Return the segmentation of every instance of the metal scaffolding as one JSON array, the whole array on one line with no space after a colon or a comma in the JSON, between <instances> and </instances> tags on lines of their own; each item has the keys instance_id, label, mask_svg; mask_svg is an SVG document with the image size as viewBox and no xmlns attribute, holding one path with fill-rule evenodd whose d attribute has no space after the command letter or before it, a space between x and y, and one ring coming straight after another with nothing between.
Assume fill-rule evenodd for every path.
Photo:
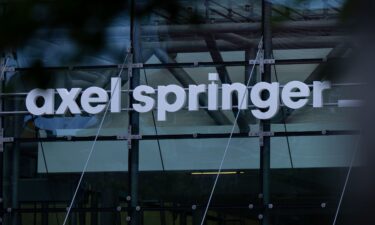
<instances>
[{"instance_id":1,"label":"metal scaffolding","mask_svg":"<svg viewBox=\"0 0 375 225\"><path fill-rule=\"evenodd\" d=\"M102 87L108 86L111 76L120 69L126 69L126 76L120 77L130 88L122 93L128 95L127 115L128 119L127 134L90 136L48 136L21 137L21 125L24 124L23 115L28 113L20 106L24 93L13 93L5 92L7 74L14 74L31 71L33 67L23 66L7 66L5 60L0 64L5 76L1 75L0 112L0 213L0 220L6 224L19 225L21 213L44 213L43 224L48 224L48 214L55 213L57 217L67 211L65 206L74 191L70 190L61 193L58 206L51 206L52 199L43 199L43 207L27 208L21 207L24 180L20 179L21 150L26 144L30 148L37 148L40 143L56 142L113 141L127 141L124 149L128 154L127 162L128 170L123 178L122 185L114 194L109 190L100 192L89 186L82 188L82 199L87 198L85 203L90 203L89 207L82 202L77 202L71 209L74 215L70 220L70 224L87 224L85 213L90 213L91 225L104 224L116 224L123 214L129 225L142 225L144 212L151 211L172 212L179 215L180 225L186 225L190 216L194 225L200 225L205 202L201 201L191 205L177 202L173 205L146 203L141 195L140 166L140 141L219 139L226 139L230 134L226 132L205 133L141 134L140 115L130 107L135 101L131 92L141 84L141 70L162 69L168 70L184 88L196 83L187 69L194 68L215 67L222 83L232 83L227 67L245 67L245 74L249 74L250 61L259 41L259 36L263 36L263 48L264 58L275 60L274 64L265 64L261 71L260 81L272 82L272 65L320 64L305 80L306 83L322 79L322 67L330 62L345 61L344 55L351 47L350 39L344 35L344 27L341 27L336 19L284 21L273 25L272 21L273 5L268 1L262 0L262 20L256 20L243 16L235 10L229 12L248 22L241 21L212 7L207 3L207 18L211 11L231 22L211 22L208 17L208 22L200 25L172 24L143 24L137 16L136 0L132 0L130 29L130 37L129 60L126 65L111 63L99 65L47 66L42 69L57 72L77 72L75 85L82 86L93 84ZM268 225L272 224L272 210L276 208L287 215L292 207L313 212L323 208L322 203L285 205L275 203L271 197L271 140L278 137L335 136L359 135L357 130L271 131L271 121L267 120L259 122L259 131L250 130L249 123L255 121L250 119L248 112L240 112L237 123L239 133L233 133L233 138L250 138L259 140L260 167L258 171L257 200L246 205L213 205L208 209L219 213L224 209L231 210L249 210L249 217L259 220L261 224ZM319 49L332 48L331 52L324 58L275 59L273 55L273 50L306 49ZM228 125L232 123L231 119L221 111L210 111L203 107L207 105L207 95L199 95L199 104L216 125ZM178 62L173 54L204 52L211 56L212 61ZM228 51L245 51L244 61L224 60L222 53ZM35 186L40 187L53 187L59 183L48 178L42 181L35 179ZM109 34L122 37L124 27L113 27L108 29ZM77 176L71 175L65 185L71 188L75 185ZM207 220L224 221L223 216L208 215ZM13 124L8 133L5 124L6 118L11 118ZM146 62L154 55L161 63L150 63ZM106 70L105 76L100 76L95 70ZM165 215L161 215L161 225L166 225ZM14 97L13 106L4 104ZM239 110L234 106L232 114L237 115ZM282 115L284 121L293 114ZM237 97L233 96L234 105L238 104ZM331 213L333 209L328 207L326 213ZM102 212L113 213L99 216ZM37 34L42 36L46 34L42 31ZM254 77L251 84L257 81ZM223 6L215 5L223 10ZM303 35L307 30L309 35Z\"/></svg>"}]
</instances>

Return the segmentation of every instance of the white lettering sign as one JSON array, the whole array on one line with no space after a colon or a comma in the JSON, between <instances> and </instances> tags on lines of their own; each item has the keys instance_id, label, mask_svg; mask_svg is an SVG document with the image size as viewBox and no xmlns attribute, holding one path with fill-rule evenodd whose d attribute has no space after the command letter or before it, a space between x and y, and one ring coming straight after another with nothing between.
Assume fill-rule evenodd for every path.
<instances>
[{"instance_id":1,"label":"white lettering sign","mask_svg":"<svg viewBox=\"0 0 375 225\"><path fill-rule=\"evenodd\" d=\"M83 111L92 114L97 114L103 112L110 100L109 112L116 113L121 112L121 78L111 78L111 90L109 96L106 90L99 87L90 87L82 91L82 88L73 88L69 90L62 88L41 90L43 89L34 89L27 94L26 101L26 106L28 111L34 115L62 115L67 113L68 111L73 114L79 114ZM299 109L303 107L308 103L310 95L310 87L302 82L298 81L290 81L281 88L279 83L275 82L271 83L263 82L259 82L249 89L243 83L222 84L221 89L221 110L232 110L233 106L232 99L236 96L238 104L238 108L243 110L249 108L249 99L256 108L251 110L254 117L264 120L273 118L278 112L281 103L290 108L295 109ZM219 110L219 82L217 73L209 73L208 78L210 84L189 85L187 91L183 88L177 85L158 86L157 89L146 85L137 86L132 92L133 97L136 102L131 105L136 112L143 113L149 112L157 106L157 121L163 121L167 120L167 114L179 111L187 105L188 111L195 111L199 110L199 96L205 93L208 98L207 110ZM326 82L314 81L312 89L312 107L319 108L323 106L323 91L331 88L330 82ZM55 108L55 98L56 93L61 98L61 102L59 106ZM156 94L156 100L151 96ZM76 103L79 99L80 104Z\"/></svg>"}]
</instances>

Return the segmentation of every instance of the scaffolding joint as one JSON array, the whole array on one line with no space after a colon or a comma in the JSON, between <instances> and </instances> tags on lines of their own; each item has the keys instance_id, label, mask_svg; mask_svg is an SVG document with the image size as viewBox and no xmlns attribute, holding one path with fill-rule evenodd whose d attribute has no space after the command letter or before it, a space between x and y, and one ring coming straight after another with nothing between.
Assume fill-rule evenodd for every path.
<instances>
[{"instance_id":1,"label":"scaffolding joint","mask_svg":"<svg viewBox=\"0 0 375 225\"><path fill-rule=\"evenodd\" d=\"M270 131L266 132L258 132L250 131L248 134L249 137L266 137L264 136L269 137L274 136L274 132Z\"/></svg>"},{"instance_id":2,"label":"scaffolding joint","mask_svg":"<svg viewBox=\"0 0 375 225\"><path fill-rule=\"evenodd\" d=\"M274 136L274 132L268 131L266 132L261 131L257 132L249 132L248 135L250 137L259 137L259 145L262 147L264 144L264 137L269 137Z\"/></svg>"},{"instance_id":3,"label":"scaffolding joint","mask_svg":"<svg viewBox=\"0 0 375 225\"><path fill-rule=\"evenodd\" d=\"M142 139L142 135L140 134L131 134L131 126L129 126L128 133L128 134L121 135L117 135L117 140L127 140L128 144L128 149L131 149L132 145L132 140L140 140Z\"/></svg>"},{"instance_id":4,"label":"scaffolding joint","mask_svg":"<svg viewBox=\"0 0 375 225\"><path fill-rule=\"evenodd\" d=\"M6 72L15 72L16 70L14 66L7 66L5 67L4 67L3 71Z\"/></svg>"},{"instance_id":5,"label":"scaffolding joint","mask_svg":"<svg viewBox=\"0 0 375 225\"><path fill-rule=\"evenodd\" d=\"M251 60L249 60L249 64L252 65L259 65L260 71L262 74L264 71L264 65L268 64L270 65L274 65L275 63L275 59L264 59L263 52L261 51L259 59Z\"/></svg>"},{"instance_id":6,"label":"scaffolding joint","mask_svg":"<svg viewBox=\"0 0 375 225\"><path fill-rule=\"evenodd\" d=\"M116 136L117 140L127 140L131 139L138 140L142 139L142 135L138 134L139 135L129 135L125 134L127 135L118 135Z\"/></svg>"},{"instance_id":7,"label":"scaffolding joint","mask_svg":"<svg viewBox=\"0 0 375 225\"><path fill-rule=\"evenodd\" d=\"M118 69L122 69L133 68L143 68L144 66L144 64L142 63L134 63L126 65L120 64L117 65Z\"/></svg>"},{"instance_id":8,"label":"scaffolding joint","mask_svg":"<svg viewBox=\"0 0 375 225\"><path fill-rule=\"evenodd\" d=\"M5 143L14 142L14 138L12 137L4 137L4 129L0 129L0 152L3 152L4 150L4 145Z\"/></svg>"}]
</instances>

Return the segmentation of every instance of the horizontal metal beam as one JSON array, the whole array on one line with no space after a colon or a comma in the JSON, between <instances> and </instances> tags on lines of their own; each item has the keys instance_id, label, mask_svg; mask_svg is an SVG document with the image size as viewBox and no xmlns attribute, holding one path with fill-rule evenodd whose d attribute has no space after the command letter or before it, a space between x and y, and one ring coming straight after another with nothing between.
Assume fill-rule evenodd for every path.
<instances>
[{"instance_id":1,"label":"horizontal metal beam","mask_svg":"<svg viewBox=\"0 0 375 225\"><path fill-rule=\"evenodd\" d=\"M344 36L306 36L302 37L296 37L274 38L272 39L273 45L273 49L304 49L327 48L333 48L338 44L344 42L348 42L350 39ZM151 49L160 48L170 53L200 52L208 52L207 46L204 40L191 40L189 41L179 41L145 42L142 46L146 49ZM254 39L247 39L247 41L236 45L223 40L217 40L217 46L220 51L242 51L248 48L253 48L257 46L259 42L258 38ZM221 35L217 35L216 38L221 39L228 38Z\"/></svg>"},{"instance_id":2,"label":"horizontal metal beam","mask_svg":"<svg viewBox=\"0 0 375 225\"><path fill-rule=\"evenodd\" d=\"M253 33L261 30L261 23L257 22L253 23L215 23L209 24L187 25L146 25L142 26L141 31L142 35L153 35L176 34L187 34L191 35L197 33L209 33L213 34L220 33ZM337 20L314 20L308 21L305 20L301 21L292 21L282 22L275 24L273 30L274 32L281 31L283 32L292 31L294 32L298 30L319 31L330 29L334 29L337 31L339 27L339 24Z\"/></svg>"},{"instance_id":3,"label":"horizontal metal beam","mask_svg":"<svg viewBox=\"0 0 375 225\"><path fill-rule=\"evenodd\" d=\"M248 65L249 62L245 61L235 61L213 62L204 62L206 61L201 62L197 61L198 62L182 63L154 63L142 64L142 66L138 66L135 68L142 69L154 69L177 68L185 68L204 67L227 66L243 66ZM43 70L54 71L78 71L85 70L108 69L119 69L121 65L117 64L112 64L110 65L93 65L79 66L81 65L73 66L46 66L42 68ZM307 64L318 64L325 63L328 61L341 60L345 60L342 58L332 58L328 59L322 58L307 58L305 59L276 59L275 62L276 65L284 65ZM18 71L16 72L27 71L33 69L32 67L17 67L13 68L9 68L8 71Z\"/></svg>"},{"instance_id":4,"label":"horizontal metal beam","mask_svg":"<svg viewBox=\"0 0 375 225\"><path fill-rule=\"evenodd\" d=\"M330 210L335 209L331 204L323 208L321 203L309 204L288 204L278 205L274 203L272 205L272 209L285 210L298 209L305 210L309 210L318 209L331 211ZM56 207L45 207L41 208L5 208L4 211L5 214L14 212L23 213L47 213L66 212L66 208ZM185 210L190 211L195 210L204 206L200 205L194 205L196 209L192 209L192 205L179 205L177 206L163 206L165 207L157 206L144 206L140 207L140 211L178 211ZM112 207L100 207L96 208L90 207L82 207L84 208L76 207L71 209L72 212L125 212L130 209L125 206L122 207L116 206ZM264 207L259 204L252 204L252 208L249 208L249 205L236 205L213 205L209 207L214 210L233 209L245 209L249 210L249 213L256 212Z\"/></svg>"},{"instance_id":5,"label":"horizontal metal beam","mask_svg":"<svg viewBox=\"0 0 375 225\"><path fill-rule=\"evenodd\" d=\"M359 100L338 100L337 102L325 103L322 105L327 107L352 108L357 108L362 106L363 105L363 101ZM25 110L21 110L23 111L1 111L0 113L0 117L5 116L20 115L24 114L27 115L31 113ZM219 107L219 110L215 111L212 111L208 110L208 107L206 103L206 105L200 106L199 105L198 109L202 109L207 111L207 113L216 113L221 112L220 109L223 109ZM132 108L121 108L121 112L131 111L135 109ZM254 105L250 104L249 106L248 104L248 109L256 109L258 108ZM227 118L228 122L224 123L218 123L221 124L230 124L230 120L228 119ZM237 109L239 105L233 105L232 108ZM181 109L187 110L189 110L188 109L187 105ZM313 106L313 104L309 102L308 106ZM284 107L285 105L280 103L280 107ZM157 107L153 109L157 111ZM84 110L80 110L83 114ZM9 94L5 96L9 97ZM0 97L2 97L1 94ZM21 95L16 95L19 96Z\"/></svg>"},{"instance_id":6,"label":"horizontal metal beam","mask_svg":"<svg viewBox=\"0 0 375 225\"><path fill-rule=\"evenodd\" d=\"M353 135L359 135L359 130L320 130L318 131L281 131L265 133L256 132L242 133L234 133L232 137L235 138L257 138L260 136L265 136L267 135L271 137L282 137L289 136L287 137L298 136L330 136ZM195 133L193 134L171 134L149 135L142 135L140 140L157 140L180 139L213 139L228 138L230 134L228 133ZM25 138L15 137L12 142L6 142L4 143L25 142L51 142L60 141L67 142L76 141L91 141L95 139L95 136L86 136L82 137L72 136L62 136L60 137L51 137L29 138ZM117 136L99 136L97 140L100 141L125 141Z\"/></svg>"},{"instance_id":7,"label":"horizontal metal beam","mask_svg":"<svg viewBox=\"0 0 375 225\"><path fill-rule=\"evenodd\" d=\"M205 32L213 34L224 33L253 33L261 30L261 22L239 22L241 23L233 22L217 22L219 23L193 24L182 24L168 25L164 24L158 25L141 25L141 36L166 35L196 35L194 34ZM310 32L319 31L317 32L326 31L333 31L335 32L340 31L341 26L338 20L334 19L323 20L322 18L318 20L310 20L286 21L275 23L273 30L275 33L280 32L289 32L304 31L308 30ZM120 38L129 37L130 33L130 27L125 25L123 26L114 26L106 28L106 32L110 38ZM51 36L51 30L41 29L37 31L35 37L39 38L48 37L49 39L60 38L66 34L69 30L62 28L55 28L53 31Z\"/></svg>"}]
</instances>

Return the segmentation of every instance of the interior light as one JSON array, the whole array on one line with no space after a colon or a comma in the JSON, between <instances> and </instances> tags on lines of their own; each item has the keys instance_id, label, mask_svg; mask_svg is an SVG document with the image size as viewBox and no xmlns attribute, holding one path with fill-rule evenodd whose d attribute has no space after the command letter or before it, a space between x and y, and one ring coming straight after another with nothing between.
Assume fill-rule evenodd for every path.
<instances>
[{"instance_id":1,"label":"interior light","mask_svg":"<svg viewBox=\"0 0 375 225\"><path fill-rule=\"evenodd\" d=\"M220 172L212 171L206 171L202 172L192 172L191 175L218 175L216 174L225 175L230 175L239 174L243 174L246 172L240 171L224 171Z\"/></svg>"}]
</instances>

